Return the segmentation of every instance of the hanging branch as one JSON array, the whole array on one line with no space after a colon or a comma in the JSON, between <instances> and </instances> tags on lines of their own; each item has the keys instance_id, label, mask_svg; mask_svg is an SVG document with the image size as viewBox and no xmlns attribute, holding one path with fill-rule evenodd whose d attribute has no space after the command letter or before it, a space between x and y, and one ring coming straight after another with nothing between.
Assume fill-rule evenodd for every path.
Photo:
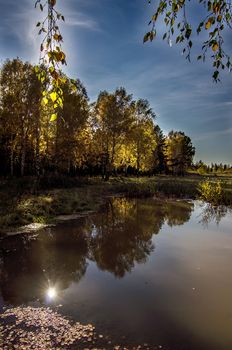
<instances>
[{"instance_id":1,"label":"hanging branch","mask_svg":"<svg viewBox=\"0 0 232 350\"><path fill-rule=\"evenodd\" d=\"M194 33L200 34L200 32L205 30L208 35L208 39L202 42L201 54L196 59L205 61L207 53L210 56L214 70L213 75L214 81L219 81L219 71L226 69L232 72L232 65L231 58L224 49L224 45L225 29L232 29L232 2L225 0L199 0L195 2L202 6L206 13L196 28L192 28L191 24L186 15L186 6L191 1L183 0L160 0L156 2L155 11L149 23L151 30L144 35L144 42L151 41L157 36L157 24L158 20L164 21L165 27L163 35L163 40L167 40L170 46L172 46L172 41L177 44L183 44L184 47L182 52L190 62L190 53L193 45ZM146 0L151 4L152 0Z\"/></svg>"},{"instance_id":2,"label":"hanging branch","mask_svg":"<svg viewBox=\"0 0 232 350\"><path fill-rule=\"evenodd\" d=\"M61 74L60 69L60 65L66 65L66 56L62 49L63 38L58 25L59 20L65 21L64 16L55 9L56 4L56 0L48 0L44 2L40 0L35 1L35 8L39 7L42 12L47 9L47 15L43 22L38 22L36 26L39 30L38 34L41 35L45 34L40 47L40 54L39 65L35 67L37 76L43 86L43 96L41 104L45 106L50 103L53 107L53 112L49 121L55 121L57 118L58 109L63 107L63 91L61 85L67 81Z\"/></svg>"}]
</instances>

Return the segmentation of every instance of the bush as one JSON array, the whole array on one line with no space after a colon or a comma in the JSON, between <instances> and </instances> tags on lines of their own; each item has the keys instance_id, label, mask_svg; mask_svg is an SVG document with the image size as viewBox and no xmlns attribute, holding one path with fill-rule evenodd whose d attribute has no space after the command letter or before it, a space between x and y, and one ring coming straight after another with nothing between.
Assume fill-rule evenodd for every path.
<instances>
[{"instance_id":1,"label":"bush","mask_svg":"<svg viewBox=\"0 0 232 350\"><path fill-rule=\"evenodd\" d=\"M213 182L213 181L206 180L199 183L197 190L198 188L198 191L200 198L201 199L210 203L214 205L219 205L224 203L225 205L225 193L222 186L222 182L220 180L216 181Z\"/></svg>"}]
</instances>

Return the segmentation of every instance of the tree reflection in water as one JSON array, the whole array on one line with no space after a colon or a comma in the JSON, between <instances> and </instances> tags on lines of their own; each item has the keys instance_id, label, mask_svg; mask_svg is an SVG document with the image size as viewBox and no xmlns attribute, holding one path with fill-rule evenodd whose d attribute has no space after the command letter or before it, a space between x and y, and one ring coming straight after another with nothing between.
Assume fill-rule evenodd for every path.
<instances>
[{"instance_id":1,"label":"tree reflection in water","mask_svg":"<svg viewBox=\"0 0 232 350\"><path fill-rule=\"evenodd\" d=\"M91 238L90 247L91 258L95 261L100 269L109 271L117 277L123 277L126 272L130 272L136 263L145 263L150 254L155 249L151 239L154 234L158 234L165 221L169 226L180 225L189 220L193 206L193 204L188 202L157 202L152 199L134 199L128 200L124 198L112 198L106 205L102 212L94 217L94 234Z\"/></svg>"},{"instance_id":2,"label":"tree reflection in water","mask_svg":"<svg viewBox=\"0 0 232 350\"><path fill-rule=\"evenodd\" d=\"M73 281L78 282L85 274L88 264L88 260L94 261L99 269L110 272L120 279L127 273L131 271L136 263L145 263L154 248L152 237L159 233L165 222L170 226L182 225L189 220L194 206L193 202L181 201L157 201L153 199L128 199L118 197L109 199L100 212L84 218L50 228L39 234L35 241L25 240L24 236L13 238L2 244L1 259L0 284L2 296L5 301L14 304L24 303L38 299L43 301L45 292L50 285L55 285L58 291L66 290Z\"/></svg>"},{"instance_id":3,"label":"tree reflection in water","mask_svg":"<svg viewBox=\"0 0 232 350\"><path fill-rule=\"evenodd\" d=\"M214 206L210 204L207 204L203 206L200 216L200 223L205 227L207 227L210 222L215 222L218 226L221 221L227 214L232 212L232 210L228 207L222 205L218 206Z\"/></svg>"},{"instance_id":4,"label":"tree reflection in water","mask_svg":"<svg viewBox=\"0 0 232 350\"><path fill-rule=\"evenodd\" d=\"M87 266L87 262L86 257L88 253L88 247L85 235L81 229L82 225L72 228L70 226L66 236L66 231L62 225L47 230L39 235L37 240L22 244L23 237L17 237L17 241L11 242L14 250L8 251L3 251L1 255L3 263L0 284L3 299L12 304L25 303L29 301L44 300L45 294L50 286L56 286L57 290L64 290L74 281L78 282L85 273Z\"/></svg>"}]
</instances>

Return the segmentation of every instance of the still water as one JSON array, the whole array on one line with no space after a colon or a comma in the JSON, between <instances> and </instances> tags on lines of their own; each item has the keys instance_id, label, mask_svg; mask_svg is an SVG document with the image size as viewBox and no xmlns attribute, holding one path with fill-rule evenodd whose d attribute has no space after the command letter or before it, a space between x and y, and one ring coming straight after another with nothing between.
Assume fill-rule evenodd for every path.
<instances>
[{"instance_id":1,"label":"still water","mask_svg":"<svg viewBox=\"0 0 232 350\"><path fill-rule=\"evenodd\" d=\"M122 343L133 345L146 343L153 347L158 346L162 349L181 350L232 350L232 214L221 208L217 211L198 202L178 201L159 201L152 199L137 199L111 198L105 203L100 212L41 231L36 240L28 240L28 236L15 237L1 242L0 269L0 305L47 305L58 308L60 312L76 321L94 324L99 331Z\"/></svg>"}]
</instances>

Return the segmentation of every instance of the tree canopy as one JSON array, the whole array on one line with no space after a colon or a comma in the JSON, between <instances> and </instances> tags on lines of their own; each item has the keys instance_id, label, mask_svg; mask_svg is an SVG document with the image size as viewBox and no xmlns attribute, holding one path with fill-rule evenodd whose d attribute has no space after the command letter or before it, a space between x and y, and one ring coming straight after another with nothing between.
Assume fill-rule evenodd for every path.
<instances>
[{"instance_id":1,"label":"tree canopy","mask_svg":"<svg viewBox=\"0 0 232 350\"><path fill-rule=\"evenodd\" d=\"M88 175L100 175L107 180L111 174L137 175L144 174L153 174L163 172L179 172L184 173L191 164L194 153L192 148L191 141L184 133L174 133L175 137L165 137L156 123L156 116L148 101L143 99L135 99L123 87L117 88L112 92L104 91L100 92L95 102L90 104L85 86L78 80L73 80L60 73L64 81L61 86L63 93L63 108L58 110L58 118L51 122L50 116L54 107L50 99L45 105L40 103L43 93L43 84L37 79L34 67L29 63L17 59L7 60L1 68L0 91L1 95L0 106L0 139L1 175L46 175L51 174ZM181 164L177 170L172 168L170 162L173 157L173 151Z\"/></svg>"},{"instance_id":2,"label":"tree canopy","mask_svg":"<svg viewBox=\"0 0 232 350\"><path fill-rule=\"evenodd\" d=\"M183 175L187 168L191 166L193 157L195 154L195 149L192 144L191 139L182 132L177 132L171 131L168 135L165 141L165 148L164 153L166 157L167 166L172 174L179 175Z\"/></svg>"}]
</instances>

